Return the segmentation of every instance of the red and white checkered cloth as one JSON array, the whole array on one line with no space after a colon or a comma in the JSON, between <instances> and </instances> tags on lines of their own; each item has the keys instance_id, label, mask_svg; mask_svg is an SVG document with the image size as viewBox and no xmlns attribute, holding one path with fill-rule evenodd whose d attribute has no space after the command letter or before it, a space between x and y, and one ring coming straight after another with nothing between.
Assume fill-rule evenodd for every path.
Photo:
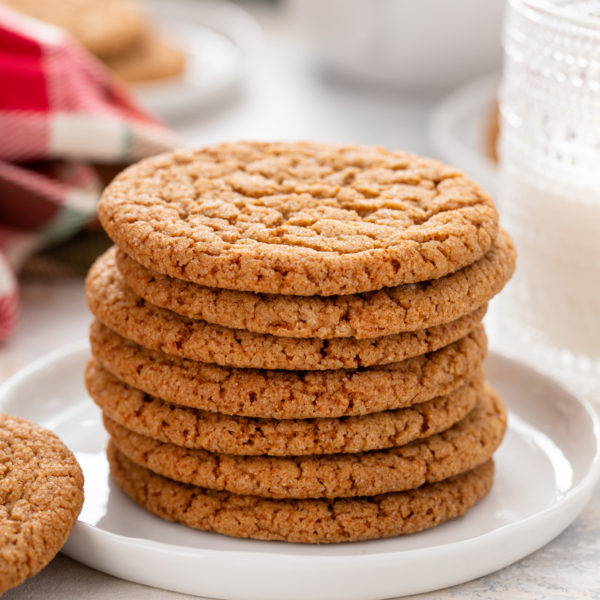
<instances>
[{"instance_id":1,"label":"red and white checkered cloth","mask_svg":"<svg viewBox=\"0 0 600 600\"><path fill-rule=\"evenodd\" d=\"M63 31L0 6L0 342L8 337L16 325L18 310L18 290L15 274L28 256L48 244L67 238L94 218L101 183L90 163L129 163L150 155L173 148L177 143L176 135L143 112L121 83L115 80L100 62L81 47Z\"/></svg>"}]
</instances>

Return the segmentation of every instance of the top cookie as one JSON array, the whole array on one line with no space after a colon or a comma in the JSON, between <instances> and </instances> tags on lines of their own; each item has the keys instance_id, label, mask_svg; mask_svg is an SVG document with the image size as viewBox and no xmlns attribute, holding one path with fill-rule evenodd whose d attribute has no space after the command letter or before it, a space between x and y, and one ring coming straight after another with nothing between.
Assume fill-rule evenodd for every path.
<instances>
[{"instance_id":1,"label":"top cookie","mask_svg":"<svg viewBox=\"0 0 600 600\"><path fill-rule=\"evenodd\" d=\"M302 142L296 143L241 142L157 156L126 169L105 190L99 204L99 216L106 231L123 251L146 267L160 273L212 287L264 293L323 296L358 293L441 277L479 260L491 246L499 228L494 202L480 187L458 171L432 160L379 148Z\"/></svg>"},{"instance_id":2,"label":"top cookie","mask_svg":"<svg viewBox=\"0 0 600 600\"><path fill-rule=\"evenodd\" d=\"M42 569L64 545L76 521L83 503L83 476L76 459L55 434L23 419L0 414L0 595L19 584Z\"/></svg>"}]
</instances>

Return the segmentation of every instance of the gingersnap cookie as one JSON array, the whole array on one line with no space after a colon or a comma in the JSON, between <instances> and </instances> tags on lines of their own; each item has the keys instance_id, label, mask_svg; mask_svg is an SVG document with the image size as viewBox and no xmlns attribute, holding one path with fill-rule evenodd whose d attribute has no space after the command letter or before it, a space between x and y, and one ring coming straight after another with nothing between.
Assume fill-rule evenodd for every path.
<instances>
[{"instance_id":1,"label":"gingersnap cookie","mask_svg":"<svg viewBox=\"0 0 600 600\"><path fill-rule=\"evenodd\" d=\"M283 420L247 418L197 410L168 403L148 395L123 383L103 368L96 360L92 359L88 364L85 375L86 386L91 397L106 415L119 424L135 432L160 441L190 448L203 449L212 452L242 455L294 456L316 454L353 453L399 446L414 440L424 438L447 429L463 418L473 409L483 388L484 375L482 370L464 386L447 395L408 408L340 419Z\"/></svg>"},{"instance_id":2,"label":"gingersnap cookie","mask_svg":"<svg viewBox=\"0 0 600 600\"><path fill-rule=\"evenodd\" d=\"M186 57L184 53L163 35L150 27L146 27L139 37L131 44L119 53L110 56L104 61L110 70L126 82L135 83L173 77L181 74L185 68Z\"/></svg>"},{"instance_id":3,"label":"gingersnap cookie","mask_svg":"<svg viewBox=\"0 0 600 600\"><path fill-rule=\"evenodd\" d=\"M461 421L446 431L399 447L356 454L337 454L293 457L247 456L213 453L197 449L191 449L159 441L124 428L105 414L104 424L115 446L134 462L170 479L206 488L271 498L328 498L366 496L402 491L445 479L478 466L489 459L502 440L506 425L506 413L500 398L487 386L473 411Z\"/></svg>"},{"instance_id":4,"label":"gingersnap cookie","mask_svg":"<svg viewBox=\"0 0 600 600\"><path fill-rule=\"evenodd\" d=\"M393 363L438 349L453 342L469 333L484 318L485 306L453 322L411 332L371 339L337 338L329 340L314 338L285 338L232 329L182 317L168 310L159 308L137 296L126 284L115 265L115 249L111 248L93 264L86 279L86 291L89 308L102 323L120 335L145 347L171 355L208 363L242 368L322 370L363 367Z\"/></svg>"},{"instance_id":5,"label":"gingersnap cookie","mask_svg":"<svg viewBox=\"0 0 600 600\"><path fill-rule=\"evenodd\" d=\"M211 287L276 294L319 295L353 294L441 277L477 261L490 249L498 230L498 216L492 198L460 171L433 160L381 148L308 142L279 143L241 142L171 153L145 160L125 170L106 188L99 203L99 217L107 233L123 251L144 266L158 272Z\"/></svg>"},{"instance_id":6,"label":"gingersnap cookie","mask_svg":"<svg viewBox=\"0 0 600 600\"><path fill-rule=\"evenodd\" d=\"M81 469L74 456L55 434L21 418L0 414L0 595L34 575L49 563L66 542L81 510L83 502L83 477Z\"/></svg>"},{"instance_id":7,"label":"gingersnap cookie","mask_svg":"<svg viewBox=\"0 0 600 600\"><path fill-rule=\"evenodd\" d=\"M475 263L437 280L405 285L362 294L326 297L287 296L236 291L204 287L194 283L167 276L145 268L121 251L117 251L116 258L118 269L134 292L149 302L187 317L228 327L277 336L329 338L343 337L370 338L417 330L450 322L484 305L503 288L514 272L516 253L513 242L505 231L501 230L489 252Z\"/></svg>"},{"instance_id":8,"label":"gingersnap cookie","mask_svg":"<svg viewBox=\"0 0 600 600\"><path fill-rule=\"evenodd\" d=\"M276 500L205 489L176 482L156 474L132 462L113 445L109 444L107 451L111 474L116 483L130 498L150 512L164 519L181 523L193 528L237 537L303 543L337 543L389 537L416 532L433 527L447 520L464 515L469 509L486 496L493 484L494 467L492 459L472 470L441 482L425 485L417 489L367 498L333 499Z\"/></svg>"},{"instance_id":9,"label":"gingersnap cookie","mask_svg":"<svg viewBox=\"0 0 600 600\"><path fill-rule=\"evenodd\" d=\"M406 407L448 394L465 384L480 368L487 352L487 341L483 325L479 324L465 337L436 351L386 366L355 370L311 371L284 371L228 368L170 356L144 348L123 338L95 320L89 330L93 356L111 373L129 385L171 403L213 412L250 417L285 419L324 418L354 416Z\"/></svg>"},{"instance_id":10,"label":"gingersnap cookie","mask_svg":"<svg viewBox=\"0 0 600 600\"><path fill-rule=\"evenodd\" d=\"M2 2L23 13L64 29L91 52L103 58L121 52L136 40L145 27L145 18L138 3L134 0L62 0L55 2L44 0L2 0Z\"/></svg>"}]
</instances>

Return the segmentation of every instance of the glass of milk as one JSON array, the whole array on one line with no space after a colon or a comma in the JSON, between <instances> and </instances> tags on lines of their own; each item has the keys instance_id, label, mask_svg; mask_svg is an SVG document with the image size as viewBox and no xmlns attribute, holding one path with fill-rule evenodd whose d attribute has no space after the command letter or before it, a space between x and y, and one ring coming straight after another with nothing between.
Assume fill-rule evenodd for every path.
<instances>
[{"instance_id":1,"label":"glass of milk","mask_svg":"<svg viewBox=\"0 0 600 600\"><path fill-rule=\"evenodd\" d=\"M505 64L500 92L502 189L500 203L504 225L515 239L519 254L516 276L506 290L500 309L504 332L516 348L539 368L553 373L600 403L600 0L508 0L504 36Z\"/></svg>"}]
</instances>

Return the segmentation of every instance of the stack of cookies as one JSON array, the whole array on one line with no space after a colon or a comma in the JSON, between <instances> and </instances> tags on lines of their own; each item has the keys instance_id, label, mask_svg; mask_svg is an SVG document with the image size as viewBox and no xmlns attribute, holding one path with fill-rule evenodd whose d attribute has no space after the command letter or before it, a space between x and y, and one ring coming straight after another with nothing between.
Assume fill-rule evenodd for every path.
<instances>
[{"instance_id":1,"label":"stack of cookies","mask_svg":"<svg viewBox=\"0 0 600 600\"><path fill-rule=\"evenodd\" d=\"M143 161L121 173L105 191L99 205L100 221L116 244L91 269L86 283L89 305L96 318L91 329L92 358L85 373L89 393L102 410L110 439L108 454L113 479L127 495L156 515L197 528L239 537L317 543L362 540L415 532L464 514L489 492L493 478L492 455L505 435L506 415L502 402L485 380L486 336L481 322L488 302L512 276L516 255L509 236L500 229L492 198L462 173L435 161L378 148L310 143L236 143L164 155Z\"/></svg>"}]
</instances>

